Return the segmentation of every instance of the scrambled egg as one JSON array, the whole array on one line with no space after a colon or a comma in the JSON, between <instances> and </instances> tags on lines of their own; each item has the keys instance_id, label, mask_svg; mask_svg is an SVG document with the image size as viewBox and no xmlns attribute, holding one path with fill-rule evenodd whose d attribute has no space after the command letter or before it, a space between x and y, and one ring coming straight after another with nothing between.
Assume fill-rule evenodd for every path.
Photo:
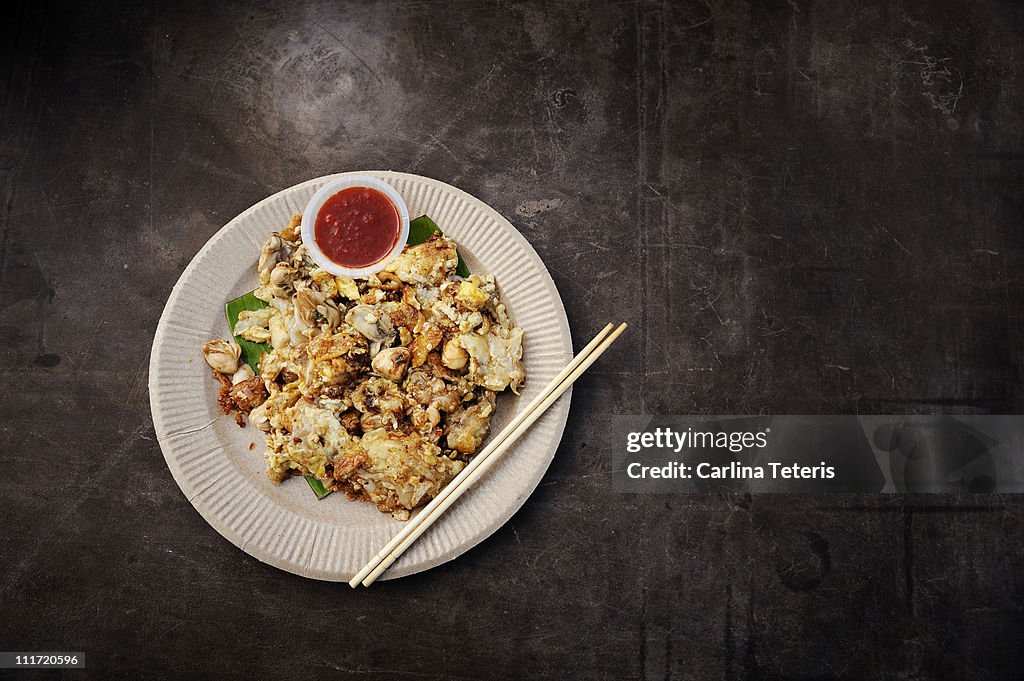
<instances>
[{"instance_id":1,"label":"scrambled egg","mask_svg":"<svg viewBox=\"0 0 1024 681\"><path fill-rule=\"evenodd\" d=\"M525 379L522 330L512 323L499 296L493 275L456 276L458 258L455 241L438 234L423 244L408 246L383 272L358 280L336 277L321 269L310 258L298 232L299 215L286 230L271 235L261 252L258 267L260 285L254 295L270 304L267 309L241 314L235 332L249 340L268 343L272 350L262 357L258 377L266 392L265 401L248 411L249 421L268 434L265 456L268 476L277 483L292 475L315 475L327 488L346 492L350 498L371 501L381 511L405 520L413 509L434 497L480 448L487 435L497 393L508 389L516 392Z\"/></svg>"}]
</instances>

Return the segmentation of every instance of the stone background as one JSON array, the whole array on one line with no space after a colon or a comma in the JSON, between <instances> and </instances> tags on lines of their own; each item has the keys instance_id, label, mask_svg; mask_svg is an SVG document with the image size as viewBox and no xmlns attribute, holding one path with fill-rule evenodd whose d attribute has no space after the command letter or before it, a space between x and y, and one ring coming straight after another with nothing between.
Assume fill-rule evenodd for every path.
<instances>
[{"instance_id":1,"label":"stone background","mask_svg":"<svg viewBox=\"0 0 1024 681\"><path fill-rule=\"evenodd\" d=\"M0 21L0 376L3 399L0 492L0 650L86 650L89 671L24 673L20 678L663 679L1020 679L1024 663L1024 508L1013 496L612 495L608 416L635 413L1016 413L1024 408L1021 376L1024 244L1024 8L1018 3L895 0L891 2L410 2L20 3ZM297 578L255 561L215 533L178 492L155 441L146 392L150 345L163 302L192 255L230 218L265 196L305 179L349 169L395 169L429 175L468 190L506 215L535 246L559 286L578 347L609 319L627 319L633 329L578 386L564 440L544 482L511 522L467 555L434 571L361 591Z\"/></svg>"}]
</instances>

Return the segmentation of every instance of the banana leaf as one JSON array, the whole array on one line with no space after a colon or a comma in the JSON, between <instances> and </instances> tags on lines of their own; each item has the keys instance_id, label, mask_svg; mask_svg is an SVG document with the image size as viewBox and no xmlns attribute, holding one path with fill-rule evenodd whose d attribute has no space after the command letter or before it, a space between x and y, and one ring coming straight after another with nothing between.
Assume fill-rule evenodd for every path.
<instances>
[{"instance_id":1,"label":"banana leaf","mask_svg":"<svg viewBox=\"0 0 1024 681\"><path fill-rule=\"evenodd\" d=\"M320 500L331 494L333 491L327 489L319 479L314 476L305 476L305 478L310 487L315 494L318 500Z\"/></svg>"},{"instance_id":2,"label":"banana leaf","mask_svg":"<svg viewBox=\"0 0 1024 681\"><path fill-rule=\"evenodd\" d=\"M407 245L415 245L428 241L435 233L443 234L439 227L428 217L425 215L410 221L410 225L409 236L407 240ZM468 277L470 272L461 254L458 254L458 265L456 271L461 277Z\"/></svg>"},{"instance_id":3,"label":"banana leaf","mask_svg":"<svg viewBox=\"0 0 1024 681\"><path fill-rule=\"evenodd\" d=\"M250 292L225 304L225 311L229 328L233 335L239 314L243 311L253 311L269 307L266 302L255 297L254 292ZM267 343L256 343L245 339L239 336L234 336L235 341L241 348L241 357L243 361L251 366L255 373L259 374L259 357L268 351Z\"/></svg>"},{"instance_id":4,"label":"banana leaf","mask_svg":"<svg viewBox=\"0 0 1024 681\"><path fill-rule=\"evenodd\" d=\"M247 310L259 310L269 306L266 302L255 297L254 292L250 292L225 304L225 311L229 328L233 334L240 312ZM255 372L259 374L259 360L262 355L269 351L268 345L264 343L256 343L237 336L233 337L240 347L242 360L251 366ZM322 499L331 493L315 476L305 476L306 480L318 499Z\"/></svg>"}]
</instances>

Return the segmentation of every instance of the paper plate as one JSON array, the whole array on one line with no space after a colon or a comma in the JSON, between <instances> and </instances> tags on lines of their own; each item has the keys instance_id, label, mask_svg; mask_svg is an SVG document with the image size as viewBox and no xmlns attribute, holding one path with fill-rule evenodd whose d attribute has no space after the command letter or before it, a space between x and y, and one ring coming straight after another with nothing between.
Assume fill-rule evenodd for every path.
<instances>
[{"instance_id":1,"label":"paper plate","mask_svg":"<svg viewBox=\"0 0 1024 681\"><path fill-rule=\"evenodd\" d=\"M229 337L223 303L255 288L258 251L270 233L286 227L292 214L300 213L319 185L342 174L310 180L275 194L248 209L219 230L197 254L174 286L157 327L150 361L149 392L156 433L170 471L187 499L215 530L254 558L298 575L332 581L348 581L403 525L368 503L351 501L338 492L318 502L304 480L295 477L276 486L264 475L263 434L251 426L239 428L231 417L221 415L216 403L217 387L199 349L206 340ZM430 178L397 172L359 171L386 180L402 194L413 216L428 215L456 241L471 271L494 273L514 322L524 329L527 382L520 396L500 395L491 433L496 433L572 359L572 345L565 311L555 285L538 255L520 233L496 211L464 191ZM490 535L513 515L539 483L556 450L567 419L570 397L567 391L475 488L466 493L383 577L394 578L419 572L455 558Z\"/></svg>"}]
</instances>

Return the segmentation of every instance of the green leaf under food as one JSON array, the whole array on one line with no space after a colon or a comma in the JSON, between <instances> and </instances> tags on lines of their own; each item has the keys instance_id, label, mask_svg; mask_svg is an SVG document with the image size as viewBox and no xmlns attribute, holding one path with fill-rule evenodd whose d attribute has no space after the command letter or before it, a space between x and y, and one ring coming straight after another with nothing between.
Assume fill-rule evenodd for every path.
<instances>
[{"instance_id":1,"label":"green leaf under food","mask_svg":"<svg viewBox=\"0 0 1024 681\"><path fill-rule=\"evenodd\" d=\"M319 500L324 498L332 493L332 490L328 490L319 479L314 476L304 476L307 482Z\"/></svg>"},{"instance_id":2,"label":"green leaf under food","mask_svg":"<svg viewBox=\"0 0 1024 681\"><path fill-rule=\"evenodd\" d=\"M428 217L425 215L410 221L410 228L407 241L407 245L416 245L427 241L436 233L440 233L440 228Z\"/></svg>"},{"instance_id":3,"label":"green leaf under food","mask_svg":"<svg viewBox=\"0 0 1024 681\"><path fill-rule=\"evenodd\" d=\"M250 292L225 304L225 310L229 328L232 334L240 313L245 310L258 310L270 306L264 301L255 297L254 292ZM238 336L234 336L235 341L240 345L242 360L249 364L258 375L259 372L259 360L262 355L269 351L267 344L252 342ZM319 479L314 476L304 476L308 484L312 488L318 499L322 499L333 492L325 488Z\"/></svg>"},{"instance_id":4,"label":"green leaf under food","mask_svg":"<svg viewBox=\"0 0 1024 681\"><path fill-rule=\"evenodd\" d=\"M227 316L227 328L234 334L234 325L239 324L239 313L248 309L255 310L270 306L265 302L254 296L255 291L251 291L245 295L229 301L224 305L224 312ZM237 342L242 349L242 360L259 375L259 358L271 349L264 343L255 343L239 336L234 336L234 342ZM305 475L306 480L316 495L316 499L323 499L332 493L323 483L311 475Z\"/></svg>"},{"instance_id":5,"label":"green leaf under food","mask_svg":"<svg viewBox=\"0 0 1024 681\"><path fill-rule=\"evenodd\" d=\"M444 234L440 229L428 216L425 215L410 221L410 225L409 236L407 240L407 245L416 245L427 241L436 233ZM461 254L458 254L458 263L456 273L463 277L468 277L470 272Z\"/></svg>"},{"instance_id":6,"label":"green leaf under food","mask_svg":"<svg viewBox=\"0 0 1024 681\"><path fill-rule=\"evenodd\" d=\"M225 310L229 328L233 334L240 312L248 310L252 311L269 307L268 303L255 297L254 292L250 292L225 304ZM259 360L261 356L270 350L266 343L256 343L245 339L239 336L234 336L235 340L241 348L241 359L251 366L255 373L259 374Z\"/></svg>"}]
</instances>

